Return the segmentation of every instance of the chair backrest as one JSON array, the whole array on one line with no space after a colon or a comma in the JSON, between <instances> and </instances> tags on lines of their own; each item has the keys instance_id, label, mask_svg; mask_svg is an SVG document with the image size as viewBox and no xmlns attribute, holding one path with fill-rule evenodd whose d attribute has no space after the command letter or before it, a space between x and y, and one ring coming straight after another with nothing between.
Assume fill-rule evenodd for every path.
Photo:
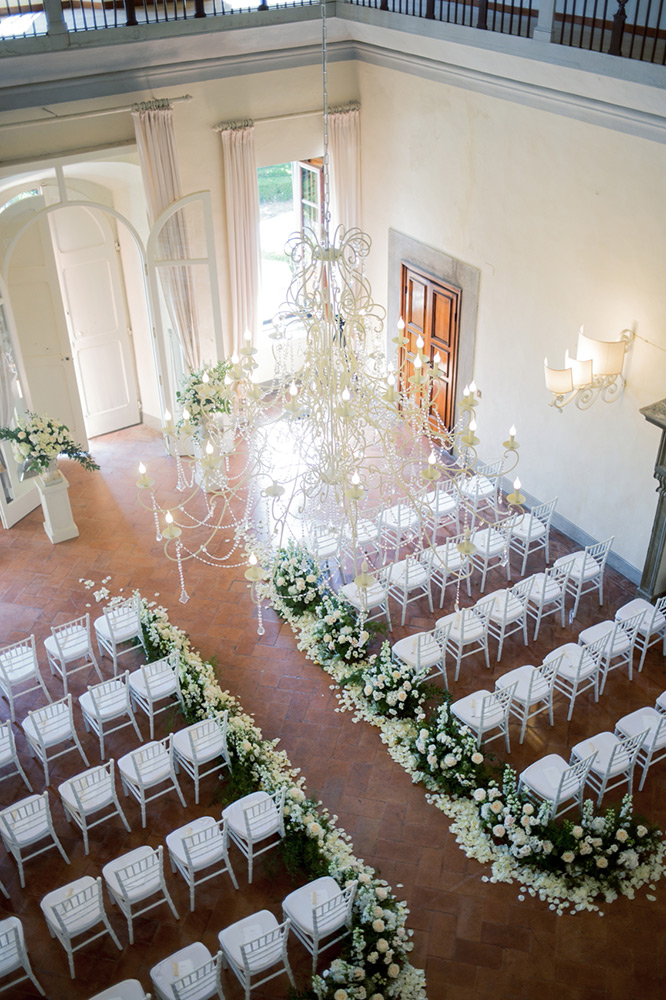
<instances>
[{"instance_id":1,"label":"chair backrest","mask_svg":"<svg viewBox=\"0 0 666 1000\"><path fill-rule=\"evenodd\" d=\"M554 564L546 569L543 573L532 574L532 579L533 583L530 595L534 603L543 604L549 584L556 584L559 589L562 596L565 594L567 585L574 563L573 557L562 564ZM551 598L548 600L555 600L555 598Z\"/></svg>"},{"instance_id":2,"label":"chair backrest","mask_svg":"<svg viewBox=\"0 0 666 1000\"><path fill-rule=\"evenodd\" d=\"M78 808L79 813L83 815L99 807L100 800L107 800L114 789L115 761L111 759L105 763L70 779L70 787Z\"/></svg>"},{"instance_id":3,"label":"chair backrest","mask_svg":"<svg viewBox=\"0 0 666 1000\"><path fill-rule=\"evenodd\" d=\"M79 934L82 928L86 930L102 919L104 912L102 897L101 877L99 875L94 883L84 888L53 905L52 912L64 935L69 938Z\"/></svg>"},{"instance_id":4,"label":"chair backrest","mask_svg":"<svg viewBox=\"0 0 666 1000\"><path fill-rule=\"evenodd\" d=\"M440 625L437 625L431 634L440 647L443 653L446 653L446 649L448 642L449 634L451 630L451 622L448 621Z\"/></svg>"},{"instance_id":5,"label":"chair backrest","mask_svg":"<svg viewBox=\"0 0 666 1000\"><path fill-rule=\"evenodd\" d=\"M554 802L556 807L558 803L578 794L585 782L592 765L597 755L597 751L594 751L590 756L571 765L562 772Z\"/></svg>"},{"instance_id":6,"label":"chair backrest","mask_svg":"<svg viewBox=\"0 0 666 1000\"><path fill-rule=\"evenodd\" d=\"M3 762L8 763L12 760L18 759L12 727L10 722L0 723L0 766Z\"/></svg>"},{"instance_id":7,"label":"chair backrest","mask_svg":"<svg viewBox=\"0 0 666 1000\"><path fill-rule=\"evenodd\" d=\"M528 603L534 584L534 576L529 576L513 585L509 592L512 596L516 598L526 607Z\"/></svg>"},{"instance_id":8,"label":"chair backrest","mask_svg":"<svg viewBox=\"0 0 666 1000\"><path fill-rule=\"evenodd\" d=\"M0 975L8 973L21 966L25 966L27 957L22 926L18 916L0 921L0 967L3 971Z\"/></svg>"},{"instance_id":9,"label":"chair backrest","mask_svg":"<svg viewBox=\"0 0 666 1000\"><path fill-rule=\"evenodd\" d=\"M504 538L507 546L510 540L511 535L521 515L519 512L510 514L498 521L496 523L493 527L495 531L499 532Z\"/></svg>"},{"instance_id":10,"label":"chair backrest","mask_svg":"<svg viewBox=\"0 0 666 1000\"><path fill-rule=\"evenodd\" d=\"M178 684L180 679L179 662L180 659L178 650L174 648L168 655L159 659L146 664L142 664L141 669L147 691L156 690L161 681L169 674L174 676Z\"/></svg>"},{"instance_id":11,"label":"chair backrest","mask_svg":"<svg viewBox=\"0 0 666 1000\"><path fill-rule=\"evenodd\" d=\"M548 531L558 498L556 497L550 501L536 506L522 516L526 519L523 522L527 530L526 534L527 536L526 540L529 542L535 527L535 522L540 522Z\"/></svg>"},{"instance_id":12,"label":"chair backrest","mask_svg":"<svg viewBox=\"0 0 666 1000\"><path fill-rule=\"evenodd\" d=\"M612 776L615 770L620 767L628 773L632 770L637 756L649 732L647 728L640 733L620 739L613 749L609 758L607 769L607 773Z\"/></svg>"},{"instance_id":13,"label":"chair backrest","mask_svg":"<svg viewBox=\"0 0 666 1000\"><path fill-rule=\"evenodd\" d=\"M264 970L284 958L286 953L286 942L290 922L288 918L283 924L249 942L243 943L240 947L244 970L248 976L254 971Z\"/></svg>"},{"instance_id":14,"label":"chair backrest","mask_svg":"<svg viewBox=\"0 0 666 1000\"><path fill-rule=\"evenodd\" d=\"M607 558L614 540L614 535L605 540L585 547L584 551L585 557L589 556L595 560L600 566L600 570L603 571Z\"/></svg>"},{"instance_id":15,"label":"chair backrest","mask_svg":"<svg viewBox=\"0 0 666 1000\"><path fill-rule=\"evenodd\" d=\"M554 686L555 681L558 672L564 659L564 653L560 655L543 661L532 676L530 683L529 694L531 695L534 687L540 681L544 683L548 686L550 692Z\"/></svg>"},{"instance_id":16,"label":"chair backrest","mask_svg":"<svg viewBox=\"0 0 666 1000\"><path fill-rule=\"evenodd\" d=\"M502 709L503 720L502 724L506 724L512 700L518 685L518 681L489 693L482 698L479 720L480 728L483 729L487 717L492 716L494 717L498 706ZM499 725L496 721L494 724Z\"/></svg>"},{"instance_id":17,"label":"chair backrest","mask_svg":"<svg viewBox=\"0 0 666 1000\"><path fill-rule=\"evenodd\" d=\"M262 837L266 828L277 820L280 836L284 836L284 803L286 791L284 786L267 797L243 807L248 841L253 841Z\"/></svg>"},{"instance_id":18,"label":"chair backrest","mask_svg":"<svg viewBox=\"0 0 666 1000\"><path fill-rule=\"evenodd\" d=\"M226 852L228 845L228 834L224 818L183 837L182 843L189 867L195 871L198 867L199 858L208 858L211 854L211 850L216 847L223 848Z\"/></svg>"},{"instance_id":19,"label":"chair backrest","mask_svg":"<svg viewBox=\"0 0 666 1000\"><path fill-rule=\"evenodd\" d=\"M478 623L480 617L487 627L490 614L491 614L495 605L495 599L492 593L482 597L470 608L463 609L462 616L463 614L461 632L464 633L465 627L471 625L475 627Z\"/></svg>"},{"instance_id":20,"label":"chair backrest","mask_svg":"<svg viewBox=\"0 0 666 1000\"><path fill-rule=\"evenodd\" d=\"M4 686L10 686L13 681L12 675L19 670L23 680L30 676L25 670L32 665L32 676L39 671L35 642L35 636L33 634L23 640L0 648L0 682Z\"/></svg>"},{"instance_id":21,"label":"chair backrest","mask_svg":"<svg viewBox=\"0 0 666 1000\"><path fill-rule=\"evenodd\" d=\"M98 720L102 719L105 711L112 705L118 705L117 715L123 714L121 712L130 708L130 697L128 681L129 671L125 672L112 679L93 685L88 685L88 691L90 695L95 715Z\"/></svg>"},{"instance_id":22,"label":"chair backrest","mask_svg":"<svg viewBox=\"0 0 666 1000\"><path fill-rule=\"evenodd\" d=\"M163 739L138 748L131 753L140 786L147 787L165 780L164 767L167 758L170 770L173 772L172 741L172 733Z\"/></svg>"},{"instance_id":23,"label":"chair backrest","mask_svg":"<svg viewBox=\"0 0 666 1000\"><path fill-rule=\"evenodd\" d=\"M171 986L176 1000L197 1000L205 996L212 996L216 990L219 994L221 985L220 976L222 953L220 950L215 956L197 968L176 980L172 981Z\"/></svg>"},{"instance_id":24,"label":"chair backrest","mask_svg":"<svg viewBox=\"0 0 666 1000\"><path fill-rule=\"evenodd\" d=\"M228 761L227 733L228 717L228 711L224 710L221 723L214 719L205 719L189 727L187 731L193 760L208 758L212 749L216 747L222 736L222 746L221 755Z\"/></svg>"},{"instance_id":25,"label":"chair backrest","mask_svg":"<svg viewBox=\"0 0 666 1000\"><path fill-rule=\"evenodd\" d=\"M32 796L11 805L0 812L0 832L6 840L17 848L21 842L46 824L48 830L52 830L52 824L48 795L46 791L40 795Z\"/></svg>"},{"instance_id":26,"label":"chair backrest","mask_svg":"<svg viewBox=\"0 0 666 1000\"><path fill-rule=\"evenodd\" d=\"M74 731L74 724L72 706L72 697L69 692L65 697L55 702L51 702L45 706L29 711L28 716L34 728L37 740L42 746L46 747L69 737Z\"/></svg>"},{"instance_id":27,"label":"chair backrest","mask_svg":"<svg viewBox=\"0 0 666 1000\"><path fill-rule=\"evenodd\" d=\"M338 894L313 906L313 924L315 932L319 933L320 929L325 933L331 932L341 926L350 924L352 908L358 882L354 880Z\"/></svg>"},{"instance_id":28,"label":"chair backrest","mask_svg":"<svg viewBox=\"0 0 666 1000\"><path fill-rule=\"evenodd\" d=\"M58 626L52 626L51 631L57 647L60 660L64 662L73 659L77 659L85 653L82 649L82 632L86 635L88 648L91 648L90 623L90 616L87 612L85 615Z\"/></svg>"},{"instance_id":29,"label":"chair backrest","mask_svg":"<svg viewBox=\"0 0 666 1000\"><path fill-rule=\"evenodd\" d=\"M606 650L610 637L610 633L606 633L593 642L582 647L582 654L580 658L578 669L579 673L589 665L589 660L592 659L597 667L599 666Z\"/></svg>"},{"instance_id":30,"label":"chair backrest","mask_svg":"<svg viewBox=\"0 0 666 1000\"><path fill-rule=\"evenodd\" d=\"M141 629L140 616L140 598L136 594L119 602L105 606L103 612L111 636L126 635L134 629L139 633Z\"/></svg>"},{"instance_id":31,"label":"chair backrest","mask_svg":"<svg viewBox=\"0 0 666 1000\"><path fill-rule=\"evenodd\" d=\"M642 611L623 621L615 623L616 627L613 632L618 630L623 631L627 636L633 648L639 630L645 618L645 612Z\"/></svg>"}]
</instances>

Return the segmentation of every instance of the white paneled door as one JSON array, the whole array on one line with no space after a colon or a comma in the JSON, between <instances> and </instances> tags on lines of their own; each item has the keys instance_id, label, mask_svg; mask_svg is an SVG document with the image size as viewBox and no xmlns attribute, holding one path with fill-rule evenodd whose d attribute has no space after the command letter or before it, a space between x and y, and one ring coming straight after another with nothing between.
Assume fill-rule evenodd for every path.
<instances>
[{"instance_id":1,"label":"white paneled door","mask_svg":"<svg viewBox=\"0 0 666 1000\"><path fill-rule=\"evenodd\" d=\"M78 205L49 215L55 255L65 313L88 436L93 437L138 423L140 418L134 362L114 220L99 211Z\"/></svg>"}]
</instances>

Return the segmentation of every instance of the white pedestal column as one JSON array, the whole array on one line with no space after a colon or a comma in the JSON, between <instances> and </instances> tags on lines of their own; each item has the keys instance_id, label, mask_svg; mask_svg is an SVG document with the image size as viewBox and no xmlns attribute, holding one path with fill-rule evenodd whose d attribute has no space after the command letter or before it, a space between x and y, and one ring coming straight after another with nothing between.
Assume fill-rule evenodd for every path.
<instances>
[{"instance_id":1,"label":"white pedestal column","mask_svg":"<svg viewBox=\"0 0 666 1000\"><path fill-rule=\"evenodd\" d=\"M59 472L58 477L50 480L40 475L36 479L36 484L39 492L45 520L44 529L50 541L54 544L79 536L79 531L73 519L68 493L69 483L63 474Z\"/></svg>"}]
</instances>

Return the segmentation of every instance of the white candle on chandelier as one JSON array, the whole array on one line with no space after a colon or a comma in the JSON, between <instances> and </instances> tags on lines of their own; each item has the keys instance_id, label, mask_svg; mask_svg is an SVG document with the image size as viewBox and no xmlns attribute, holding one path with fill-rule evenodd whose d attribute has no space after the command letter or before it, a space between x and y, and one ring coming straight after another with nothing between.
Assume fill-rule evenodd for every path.
<instances>
[{"instance_id":1,"label":"white candle on chandelier","mask_svg":"<svg viewBox=\"0 0 666 1000\"><path fill-rule=\"evenodd\" d=\"M139 462L139 472L141 476L145 475L146 471L146 467L143 462Z\"/></svg>"},{"instance_id":2,"label":"white candle on chandelier","mask_svg":"<svg viewBox=\"0 0 666 1000\"><path fill-rule=\"evenodd\" d=\"M509 431L509 435L512 442L515 438L516 434L516 429L515 425L512 425Z\"/></svg>"},{"instance_id":3,"label":"white candle on chandelier","mask_svg":"<svg viewBox=\"0 0 666 1000\"><path fill-rule=\"evenodd\" d=\"M352 486L356 486L360 485L360 477L357 471L355 471L352 475L351 480Z\"/></svg>"},{"instance_id":4,"label":"white candle on chandelier","mask_svg":"<svg viewBox=\"0 0 666 1000\"><path fill-rule=\"evenodd\" d=\"M420 334L416 342L417 349L420 351L423 349L424 345L424 340L423 338Z\"/></svg>"},{"instance_id":5,"label":"white candle on chandelier","mask_svg":"<svg viewBox=\"0 0 666 1000\"><path fill-rule=\"evenodd\" d=\"M202 377L202 383L207 384L210 380L207 371L204 371Z\"/></svg>"},{"instance_id":6,"label":"white candle on chandelier","mask_svg":"<svg viewBox=\"0 0 666 1000\"><path fill-rule=\"evenodd\" d=\"M165 516L165 520L167 524L172 524L174 520L172 515L170 511L167 511Z\"/></svg>"},{"instance_id":7,"label":"white candle on chandelier","mask_svg":"<svg viewBox=\"0 0 666 1000\"><path fill-rule=\"evenodd\" d=\"M517 493L519 491L521 487L521 482L520 480L517 476L513 484L514 489Z\"/></svg>"},{"instance_id":8,"label":"white candle on chandelier","mask_svg":"<svg viewBox=\"0 0 666 1000\"><path fill-rule=\"evenodd\" d=\"M404 330L405 326L405 323L401 315L398 321L397 326L398 330L401 335Z\"/></svg>"},{"instance_id":9,"label":"white candle on chandelier","mask_svg":"<svg viewBox=\"0 0 666 1000\"><path fill-rule=\"evenodd\" d=\"M392 388L395 386L396 382L395 376L393 374L389 374L387 378L387 383L390 388Z\"/></svg>"},{"instance_id":10,"label":"white candle on chandelier","mask_svg":"<svg viewBox=\"0 0 666 1000\"><path fill-rule=\"evenodd\" d=\"M185 407L182 412L182 417L185 422L189 421L191 417L189 410Z\"/></svg>"},{"instance_id":11,"label":"white candle on chandelier","mask_svg":"<svg viewBox=\"0 0 666 1000\"><path fill-rule=\"evenodd\" d=\"M466 384L463 390L463 395L466 399L469 396L470 392L469 386L467 385Z\"/></svg>"},{"instance_id":12,"label":"white candle on chandelier","mask_svg":"<svg viewBox=\"0 0 666 1000\"><path fill-rule=\"evenodd\" d=\"M214 448L210 440L208 440L206 444L205 449L206 452L209 456L213 454L214 450Z\"/></svg>"},{"instance_id":13,"label":"white candle on chandelier","mask_svg":"<svg viewBox=\"0 0 666 1000\"><path fill-rule=\"evenodd\" d=\"M292 398L296 396L298 392L298 388L295 382L292 382L289 388L289 393Z\"/></svg>"},{"instance_id":14,"label":"white candle on chandelier","mask_svg":"<svg viewBox=\"0 0 666 1000\"><path fill-rule=\"evenodd\" d=\"M413 361L413 365L415 369L419 369L422 367L422 363L421 358L417 355L416 355Z\"/></svg>"},{"instance_id":15,"label":"white candle on chandelier","mask_svg":"<svg viewBox=\"0 0 666 1000\"><path fill-rule=\"evenodd\" d=\"M249 329L245 329L244 339L248 347L250 343L252 338ZM256 558L255 556L255 560L256 562Z\"/></svg>"},{"instance_id":16,"label":"white candle on chandelier","mask_svg":"<svg viewBox=\"0 0 666 1000\"><path fill-rule=\"evenodd\" d=\"M476 421L473 417L469 424L469 431L473 433L477 430L477 423Z\"/></svg>"},{"instance_id":17,"label":"white candle on chandelier","mask_svg":"<svg viewBox=\"0 0 666 1000\"><path fill-rule=\"evenodd\" d=\"M232 379L228 373L225 376L224 380L224 384L225 386L229 386L231 385L233 380Z\"/></svg>"},{"instance_id":18,"label":"white candle on chandelier","mask_svg":"<svg viewBox=\"0 0 666 1000\"><path fill-rule=\"evenodd\" d=\"M248 561L251 566L255 566L258 562L257 557L254 552L252 552L249 557Z\"/></svg>"},{"instance_id":19,"label":"white candle on chandelier","mask_svg":"<svg viewBox=\"0 0 666 1000\"><path fill-rule=\"evenodd\" d=\"M343 401L344 402L348 402L350 399L350 393L347 387L342 391L341 397Z\"/></svg>"},{"instance_id":20,"label":"white candle on chandelier","mask_svg":"<svg viewBox=\"0 0 666 1000\"><path fill-rule=\"evenodd\" d=\"M239 358L238 354L234 351L231 358L231 361L233 365L237 365L239 362Z\"/></svg>"},{"instance_id":21,"label":"white candle on chandelier","mask_svg":"<svg viewBox=\"0 0 666 1000\"><path fill-rule=\"evenodd\" d=\"M172 416L169 410L165 410L164 413L164 420L167 424L171 422L172 418Z\"/></svg>"},{"instance_id":22,"label":"white candle on chandelier","mask_svg":"<svg viewBox=\"0 0 666 1000\"><path fill-rule=\"evenodd\" d=\"M477 387L475 381L472 381L469 386L470 394L471 392L472 396L476 395L477 389Z\"/></svg>"},{"instance_id":23,"label":"white candle on chandelier","mask_svg":"<svg viewBox=\"0 0 666 1000\"><path fill-rule=\"evenodd\" d=\"M433 364L438 367L441 361L441 357L438 351L436 351L433 357Z\"/></svg>"},{"instance_id":24,"label":"white candle on chandelier","mask_svg":"<svg viewBox=\"0 0 666 1000\"><path fill-rule=\"evenodd\" d=\"M432 468L436 463L436 456L433 450L428 457L427 461Z\"/></svg>"}]
</instances>

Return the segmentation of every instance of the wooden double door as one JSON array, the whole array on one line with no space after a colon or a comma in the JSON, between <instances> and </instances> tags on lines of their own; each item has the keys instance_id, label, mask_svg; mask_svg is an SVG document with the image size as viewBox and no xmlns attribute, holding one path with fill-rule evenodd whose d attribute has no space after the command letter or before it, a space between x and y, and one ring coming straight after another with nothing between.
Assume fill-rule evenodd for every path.
<instances>
[{"instance_id":1,"label":"wooden double door","mask_svg":"<svg viewBox=\"0 0 666 1000\"><path fill-rule=\"evenodd\" d=\"M401 296L400 313L405 323L404 335L408 342L401 350L401 362L406 361L404 370L408 379L414 372L412 361L417 351L417 342L420 335L424 343L422 350L431 365L436 354L440 354L433 379L431 406L449 430L455 423L455 399L460 320L461 289L443 282L403 261L401 265Z\"/></svg>"}]
</instances>

